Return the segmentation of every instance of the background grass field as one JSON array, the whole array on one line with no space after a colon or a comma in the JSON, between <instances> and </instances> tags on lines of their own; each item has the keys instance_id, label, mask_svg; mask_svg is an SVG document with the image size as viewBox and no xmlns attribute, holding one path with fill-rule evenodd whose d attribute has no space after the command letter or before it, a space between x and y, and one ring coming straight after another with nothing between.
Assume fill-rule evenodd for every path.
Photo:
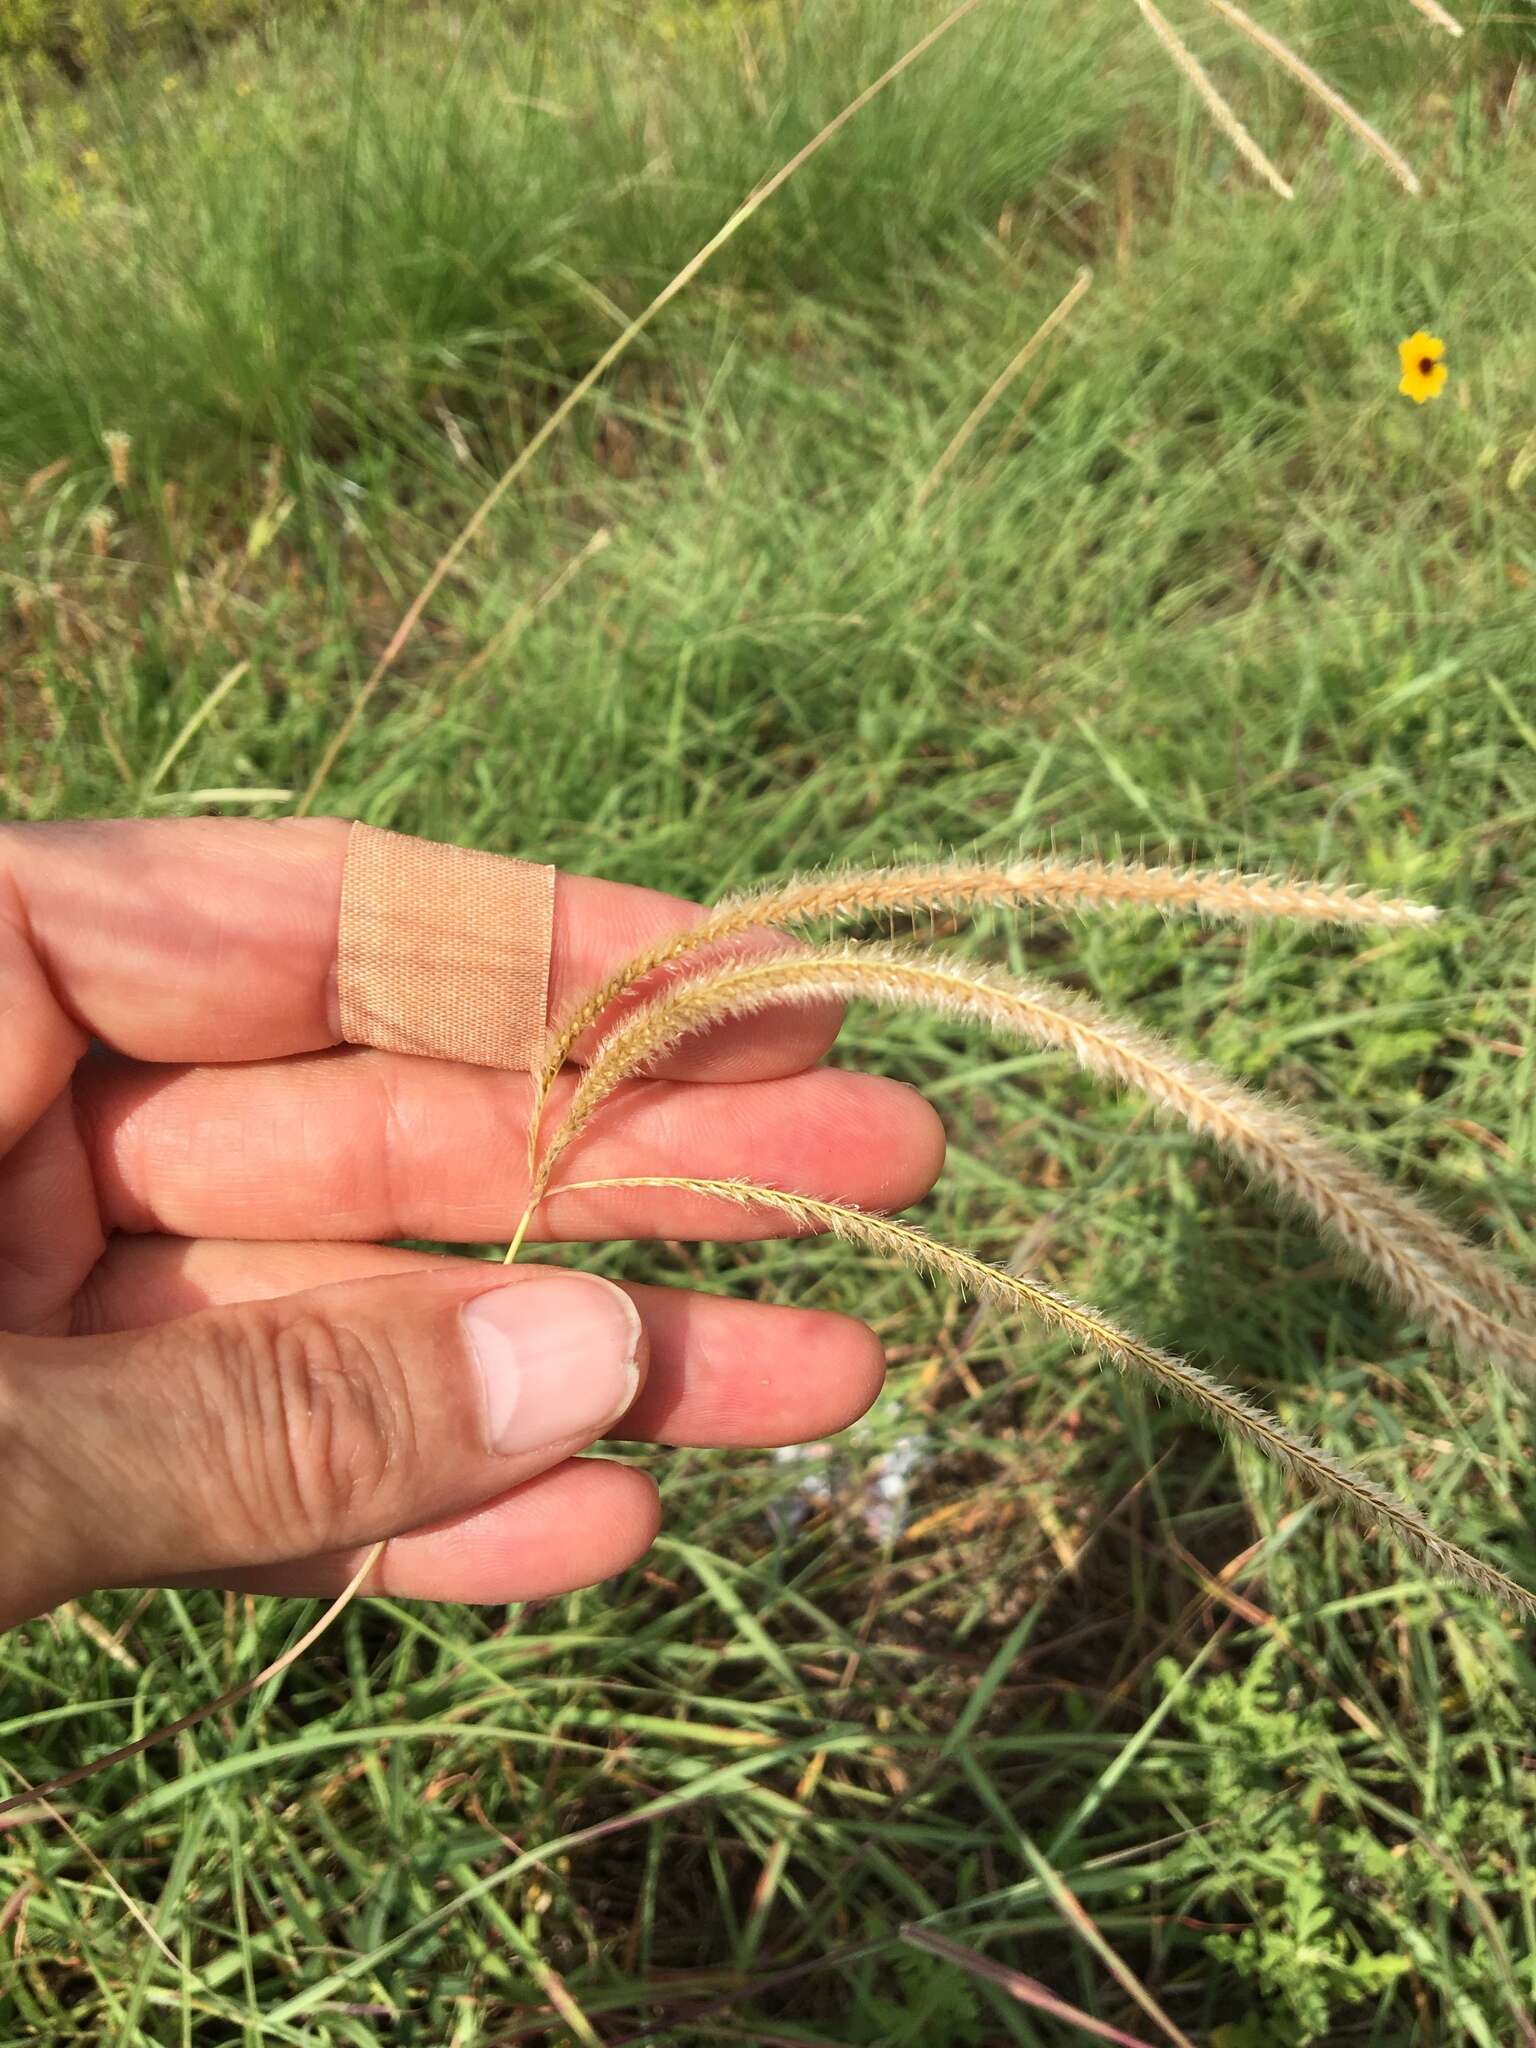
<instances>
[{"instance_id":1,"label":"background grass field","mask_svg":"<svg viewBox=\"0 0 1536 2048\"><path fill-rule=\"evenodd\" d=\"M1378 939L985 918L950 944L1055 972L1291 1097L1532 1272L1536 813L1536 236L1528 10L1503 5L1453 41L1399 0L1267 0L1262 11L1409 154L1428 186L1418 203L1206 10L1179 22L1298 189L1287 208L1234 163L1127 4L988 0L795 179L653 328L487 524L336 764L319 807L704 897L801 864L958 848L1142 849L1341 875L1441 903L1440 927ZM1272 1472L1046 1341L833 1246L604 1248L596 1269L856 1310L884 1333L894 1370L880 1407L825 1457L654 1453L668 1528L648 1566L615 1585L512 1613L363 1604L274 1688L67 1796L70 1824L0 1831L0 2039L132 2043L1065 2043L1086 2037L980 1973L984 1956L1146 2042L1175 2025L1212 2048L1516 2042L1536 2001L1536 1708L1528 1647L1505 1618L1305 1506ZM494 476L575 378L749 189L937 17L929 1L269 12L250 34L193 42L184 9L139 53L12 72L0 149L0 795L15 817L290 810L396 618ZM1526 1401L1376 1302L1309 1233L1227 1179L1201 1149L1041 1056L996 1053L937 1024L853 1017L837 1056L920 1082L947 1118L951 1161L923 1219L940 1234L1041 1273L1232 1376L1536 1583L1536 1482ZM175 1594L104 1598L0 1641L0 1755L35 1783L198 1704L295 1640L312 1606ZM918 493L962 418L1085 262L1092 291L921 505ZM1448 339L1450 390L1422 411L1396 396L1396 340L1422 323ZM911 1466L910 1497L882 1524L877 1482Z\"/></svg>"}]
</instances>

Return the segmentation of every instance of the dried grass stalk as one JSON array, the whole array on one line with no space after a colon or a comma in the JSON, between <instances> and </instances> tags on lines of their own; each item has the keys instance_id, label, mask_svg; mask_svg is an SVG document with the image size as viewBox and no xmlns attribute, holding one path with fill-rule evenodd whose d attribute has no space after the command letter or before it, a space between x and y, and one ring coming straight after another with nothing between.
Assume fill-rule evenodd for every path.
<instances>
[{"instance_id":1,"label":"dried grass stalk","mask_svg":"<svg viewBox=\"0 0 1536 2048\"><path fill-rule=\"evenodd\" d=\"M1065 321L1092 284L1093 272L1086 266L1078 271L1072 286L1018 350L969 413L931 469L917 493L915 503L920 509L973 437L982 422L1054 332Z\"/></svg>"},{"instance_id":2,"label":"dried grass stalk","mask_svg":"<svg viewBox=\"0 0 1536 2048\"><path fill-rule=\"evenodd\" d=\"M1173 62L1204 103L1213 120L1253 168L1287 201L1294 198L1294 189L1267 156L1184 41L1150 0L1135 0L1139 10Z\"/></svg>"},{"instance_id":3,"label":"dried grass stalk","mask_svg":"<svg viewBox=\"0 0 1536 2048\"><path fill-rule=\"evenodd\" d=\"M1435 0L1410 0L1410 4L1428 20L1454 37L1461 37L1464 33L1463 25Z\"/></svg>"},{"instance_id":4,"label":"dried grass stalk","mask_svg":"<svg viewBox=\"0 0 1536 2048\"><path fill-rule=\"evenodd\" d=\"M1410 165L1379 131L1330 85L1290 46L1254 20L1233 0L1207 0L1212 7L1291 74L1386 164L1403 188L1413 196L1421 196L1422 184Z\"/></svg>"},{"instance_id":5,"label":"dried grass stalk","mask_svg":"<svg viewBox=\"0 0 1536 2048\"><path fill-rule=\"evenodd\" d=\"M727 897L691 930L638 954L572 1011L554 1033L536 1082L530 1146L536 1143L548 1091L580 1038L622 994L647 974L750 930L786 928L812 922L1032 904L1058 912L1126 908L1220 919L1279 918L1300 922L1393 927L1427 925L1439 916L1434 908L1359 889L1333 886L1291 876L1180 867L1043 858L1004 863L928 863L796 877L787 882Z\"/></svg>"},{"instance_id":6,"label":"dried grass stalk","mask_svg":"<svg viewBox=\"0 0 1536 2048\"><path fill-rule=\"evenodd\" d=\"M1536 1598L1506 1575L1437 1533L1416 1510L1283 1424L1239 1392L1227 1387L1198 1367L1125 1332L1107 1318L1042 1285L939 1242L911 1226L843 1204L742 1181L666 1176L626 1176L566 1184L552 1193L617 1189L673 1190L730 1202L747 1209L767 1207L779 1211L808 1231L828 1232L879 1255L937 1276L1008 1310L1026 1309L1085 1349L1191 1404L1233 1436L1254 1445L1324 1497L1350 1509L1366 1524L1382 1524L1428 1565L1536 1619Z\"/></svg>"},{"instance_id":7,"label":"dried grass stalk","mask_svg":"<svg viewBox=\"0 0 1536 2048\"><path fill-rule=\"evenodd\" d=\"M441 554L398 623L385 648L353 698L298 803L296 815L308 815L364 711L414 633L429 604L505 496L567 420L655 319L790 179L872 101L983 2L958 0L949 12L854 97L785 162L753 188L717 230L629 322L580 377L527 440Z\"/></svg>"},{"instance_id":8,"label":"dried grass stalk","mask_svg":"<svg viewBox=\"0 0 1536 2048\"><path fill-rule=\"evenodd\" d=\"M1027 1043L1068 1052L1086 1071L1143 1092L1309 1214L1362 1262L1395 1299L1469 1349L1479 1348L1536 1371L1536 1337L1501 1323L1457 1290L1469 1285L1536 1325L1536 1298L1414 1200L1387 1184L1313 1131L1299 1115L1082 998L991 969L984 973L958 962L937 963L889 945L846 945L726 964L673 984L622 1021L598 1047L534 1173L532 1199L539 1200L558 1161L612 1091L703 1025L751 1014L790 1000L863 999L933 1012Z\"/></svg>"},{"instance_id":9,"label":"dried grass stalk","mask_svg":"<svg viewBox=\"0 0 1536 2048\"><path fill-rule=\"evenodd\" d=\"M229 1708L286 1671L326 1632L364 1587L387 1548L387 1538L372 1545L344 1588L297 1641L252 1676L186 1714L53 1779L19 1794L0 1799L0 1817L32 1801L74 1787Z\"/></svg>"}]
</instances>

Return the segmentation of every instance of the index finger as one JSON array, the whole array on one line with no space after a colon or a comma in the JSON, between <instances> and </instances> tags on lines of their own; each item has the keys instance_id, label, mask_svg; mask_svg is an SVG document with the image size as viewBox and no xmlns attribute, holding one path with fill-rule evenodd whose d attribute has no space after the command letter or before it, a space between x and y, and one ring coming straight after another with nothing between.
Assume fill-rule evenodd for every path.
<instances>
[{"instance_id":1,"label":"index finger","mask_svg":"<svg viewBox=\"0 0 1536 2048\"><path fill-rule=\"evenodd\" d=\"M272 1059L341 1043L335 970L342 875L350 826L337 818L272 822L207 819L36 824L0 827L0 1022L23 1055L0 1085L0 1151L59 1093L89 1037L143 1062L216 1063ZM555 1020L641 948L692 926L704 913L701 906L648 889L561 873L556 881L548 1014ZM727 1080L772 1078L814 1064L835 1037L841 1012L828 1006L742 1020L678 1050L658 1071L680 1078Z\"/></svg>"}]
</instances>

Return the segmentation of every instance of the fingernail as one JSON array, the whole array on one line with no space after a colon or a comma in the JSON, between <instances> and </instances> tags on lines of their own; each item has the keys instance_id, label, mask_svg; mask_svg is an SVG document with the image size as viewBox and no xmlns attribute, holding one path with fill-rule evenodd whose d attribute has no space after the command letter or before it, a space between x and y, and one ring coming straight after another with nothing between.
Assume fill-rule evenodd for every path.
<instances>
[{"instance_id":1,"label":"fingernail","mask_svg":"<svg viewBox=\"0 0 1536 2048\"><path fill-rule=\"evenodd\" d=\"M462 1311L463 1323L483 1380L490 1448L498 1455L521 1455L575 1438L592 1439L627 1409L637 1392L640 1319L628 1296L612 1284L590 1275L566 1274L504 1286L474 1298Z\"/></svg>"}]
</instances>

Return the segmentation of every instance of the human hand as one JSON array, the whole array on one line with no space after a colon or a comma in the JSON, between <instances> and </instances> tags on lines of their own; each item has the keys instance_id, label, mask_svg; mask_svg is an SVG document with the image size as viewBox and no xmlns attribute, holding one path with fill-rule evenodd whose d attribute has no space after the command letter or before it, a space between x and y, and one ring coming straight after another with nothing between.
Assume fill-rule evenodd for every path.
<instances>
[{"instance_id":1,"label":"human hand","mask_svg":"<svg viewBox=\"0 0 1536 2048\"><path fill-rule=\"evenodd\" d=\"M657 1531L657 1490L640 1470L572 1455L604 1436L683 1445L764 1446L817 1438L855 1420L879 1390L883 1361L875 1335L854 1319L538 1268L416 1254L376 1242L413 1236L469 1244L511 1237L525 1205L529 1076L339 1045L334 961L347 824L323 819L272 825L229 820L0 826L0 1569L0 1628L97 1586L207 1584L305 1595L339 1590L375 1541L389 1539L369 1587L399 1595L502 1603L597 1582L642 1556ZM943 1155L942 1129L922 1098L895 1082L815 1066L837 1033L836 1010L798 1008L730 1024L681 1046L652 1079L627 1086L583 1144L582 1175L746 1176L881 1209L905 1206L932 1186ZM562 874L557 884L550 1009L556 1018L639 948L694 920L693 906L640 889ZM537 1214L528 1240L753 1237L764 1227L731 1205L667 1191L610 1190L556 1200Z\"/></svg>"}]
</instances>

